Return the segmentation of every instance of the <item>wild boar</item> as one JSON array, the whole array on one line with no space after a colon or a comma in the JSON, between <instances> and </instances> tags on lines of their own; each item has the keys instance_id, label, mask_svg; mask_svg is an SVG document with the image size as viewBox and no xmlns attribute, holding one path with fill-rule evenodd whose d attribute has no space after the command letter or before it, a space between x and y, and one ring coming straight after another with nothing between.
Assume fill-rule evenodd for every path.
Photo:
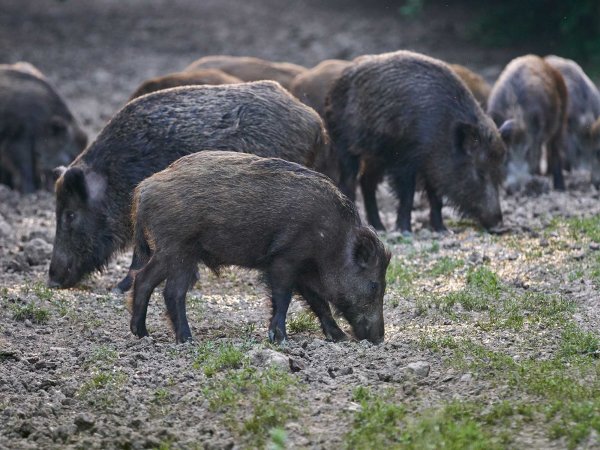
<instances>
[{"instance_id":1,"label":"wild boar","mask_svg":"<svg viewBox=\"0 0 600 450\"><path fill-rule=\"evenodd\" d=\"M149 79L143 82L132 95L129 100L133 99L146 94L160 90L174 87L192 85L212 85L233 84L243 82L239 78L229 75L218 69L198 69L200 70L185 72L177 72Z\"/></svg>"},{"instance_id":2,"label":"wild boar","mask_svg":"<svg viewBox=\"0 0 600 450\"><path fill-rule=\"evenodd\" d=\"M403 232L411 232L411 214L417 181L422 183L430 203L430 222L435 231L446 231L441 214L443 197L463 213L475 218L487 229L501 225L502 215L499 198L499 186L502 180L502 168L506 150L498 130L457 75L444 62L408 50L357 58L334 83L328 97L326 109L326 122L333 145L341 163L341 176L340 187L345 194L354 200L357 175L362 164L361 185L369 222L377 229L384 229L379 217L374 191L383 176L387 175L399 200L396 227Z\"/></svg>"},{"instance_id":3,"label":"wild boar","mask_svg":"<svg viewBox=\"0 0 600 450\"><path fill-rule=\"evenodd\" d=\"M547 151L547 172L552 175L555 190L564 190L565 186L563 177L561 152L566 124L567 102L568 96L565 82L561 74L543 59L535 55L526 55L513 60L507 65L494 85L488 101L488 113L497 125L511 121L511 127L506 130L508 153L506 187L509 192L519 190L531 179L531 175L541 173L541 160L544 146Z\"/></svg>"},{"instance_id":4,"label":"wild boar","mask_svg":"<svg viewBox=\"0 0 600 450\"><path fill-rule=\"evenodd\" d=\"M470 90L484 111L487 105L487 100L491 91L491 86L483 77L464 66L457 64L449 64L452 70L460 77Z\"/></svg>"},{"instance_id":5,"label":"wild boar","mask_svg":"<svg viewBox=\"0 0 600 450\"><path fill-rule=\"evenodd\" d=\"M56 230L54 247L49 272L49 286L66 288L75 285L84 275L104 267L115 252L125 248L132 240L132 226L130 214L133 189L140 181L161 170L180 157L207 148L252 152L260 156L275 156L311 167L317 153L327 146L327 136L321 119L316 113L293 97L276 82L262 81L258 82L216 86L187 86L158 91L135 99L118 112L100 133L97 139L67 168L63 168L56 184ZM128 290L132 280L129 275L117 285L120 291ZM132 269L138 268L138 257L134 251Z\"/></svg>"},{"instance_id":6,"label":"wild boar","mask_svg":"<svg viewBox=\"0 0 600 450\"><path fill-rule=\"evenodd\" d=\"M284 88L289 89L291 83L294 77L307 70L305 67L295 64L284 62L273 62L254 57L247 57L220 55L213 55L200 58L188 66L185 71L209 68L214 68L219 69L244 81L248 81L271 80L279 82Z\"/></svg>"},{"instance_id":7,"label":"wild boar","mask_svg":"<svg viewBox=\"0 0 600 450\"><path fill-rule=\"evenodd\" d=\"M551 55L544 58L552 67L560 72L565 81L568 95L567 120L566 136L564 142L564 150L566 169L587 169L591 171L593 185L600 186L600 132L600 93L595 85L575 61Z\"/></svg>"},{"instance_id":8,"label":"wild boar","mask_svg":"<svg viewBox=\"0 0 600 450\"><path fill-rule=\"evenodd\" d=\"M24 193L31 193L38 189L51 189L54 181L52 170L57 166L70 163L85 146L87 142L87 137L61 97L39 70L30 64L21 62L13 65L0 65L0 182Z\"/></svg>"},{"instance_id":9,"label":"wild boar","mask_svg":"<svg viewBox=\"0 0 600 450\"><path fill-rule=\"evenodd\" d=\"M323 61L316 66L296 76L293 80L290 87L290 92L304 103L314 109L323 117L325 112L325 100L330 89L334 81L340 76L344 69L350 65L350 61L332 59Z\"/></svg>"},{"instance_id":10,"label":"wild boar","mask_svg":"<svg viewBox=\"0 0 600 450\"><path fill-rule=\"evenodd\" d=\"M207 150L181 158L166 169L142 181L135 190L132 213L135 221L135 244L146 265L135 275L131 298L131 331L138 337L148 336L145 322L148 303L153 290L165 279L164 300L178 343L191 339L185 306L186 293L196 279L197 265L200 261L217 273L221 266L232 265L256 269L263 273L271 291L273 315L269 327L269 340L280 343L286 339L286 316L293 292L299 293L319 318L324 334L331 340L344 340L346 335L335 322L329 304L334 305L349 322L356 337L378 343L384 337L383 300L386 285L385 276L390 256L372 229L362 226L355 207L327 177L294 163L275 158L262 158L247 154Z\"/></svg>"}]
</instances>

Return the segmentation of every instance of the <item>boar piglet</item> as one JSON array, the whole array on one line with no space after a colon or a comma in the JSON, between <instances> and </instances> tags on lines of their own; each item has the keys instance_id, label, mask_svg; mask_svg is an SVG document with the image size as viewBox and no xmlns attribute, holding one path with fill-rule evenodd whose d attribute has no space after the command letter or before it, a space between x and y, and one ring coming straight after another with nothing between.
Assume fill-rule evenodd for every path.
<instances>
[{"instance_id":1,"label":"boar piglet","mask_svg":"<svg viewBox=\"0 0 600 450\"><path fill-rule=\"evenodd\" d=\"M340 186L342 191L354 200L358 169L368 220L376 229L384 229L379 217L375 194L377 186L383 176L388 176L399 200L396 227L403 232L411 232L411 215L414 194L418 181L422 183L429 199L431 225L435 231L445 231L441 213L444 198L466 215L474 217L487 229L499 226L502 220L498 189L502 178L502 168L506 150L497 128L485 114L469 90L447 64L424 55L406 51L357 58L334 83L326 102L326 122L333 146L341 164Z\"/></svg>"},{"instance_id":2,"label":"boar piglet","mask_svg":"<svg viewBox=\"0 0 600 450\"><path fill-rule=\"evenodd\" d=\"M361 225L356 209L327 177L296 164L276 158L261 158L253 155L218 151L203 151L181 158L166 169L141 182L135 191L132 212L135 224L135 246L146 263L135 275L130 301L132 333L140 337L148 335L145 323L149 299L155 287L165 279L164 297L177 342L189 341L191 334L186 315L185 300L187 291L196 280L197 264L201 262L216 272L222 266L233 265L261 270L271 291L273 313L269 328L269 340L280 343L286 339L286 314L294 291L302 296L317 316L327 338L336 341L347 339L335 321L329 305L334 305L349 322L356 338L380 343L384 336L383 303L386 270L390 256L374 231Z\"/></svg>"},{"instance_id":3,"label":"boar piglet","mask_svg":"<svg viewBox=\"0 0 600 450\"><path fill-rule=\"evenodd\" d=\"M135 99L118 112L100 133L96 140L67 168L61 169L56 185L56 232L53 253L49 271L49 284L54 287L68 288L75 285L86 274L104 267L114 253L127 247L133 236L130 214L133 190L138 183L183 156L206 148L249 152L263 156L278 157L305 165L313 165L317 154L328 147L326 134L321 118L312 109L305 106L277 83L270 81L213 86L186 86L157 91ZM132 283L129 275L118 284L118 291L127 291ZM134 250L131 271L141 268Z\"/></svg>"}]
</instances>

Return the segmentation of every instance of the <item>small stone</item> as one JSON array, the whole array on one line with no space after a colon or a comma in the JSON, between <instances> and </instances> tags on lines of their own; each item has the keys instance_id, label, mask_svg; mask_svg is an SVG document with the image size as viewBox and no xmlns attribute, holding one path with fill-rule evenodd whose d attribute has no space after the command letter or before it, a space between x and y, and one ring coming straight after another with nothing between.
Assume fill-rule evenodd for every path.
<instances>
[{"instance_id":1,"label":"small stone","mask_svg":"<svg viewBox=\"0 0 600 450\"><path fill-rule=\"evenodd\" d=\"M583 259L586 255L586 253L584 252L578 252L572 256L573 259L578 261Z\"/></svg>"},{"instance_id":2,"label":"small stone","mask_svg":"<svg viewBox=\"0 0 600 450\"><path fill-rule=\"evenodd\" d=\"M326 341L317 338L308 344L307 349L310 350L314 350L316 349L324 346L327 345Z\"/></svg>"},{"instance_id":3,"label":"small stone","mask_svg":"<svg viewBox=\"0 0 600 450\"><path fill-rule=\"evenodd\" d=\"M289 358L286 356L276 351L269 349L255 349L250 351L248 355L252 364L261 367L266 367L275 365L286 370L290 368Z\"/></svg>"},{"instance_id":4,"label":"small stone","mask_svg":"<svg viewBox=\"0 0 600 450\"><path fill-rule=\"evenodd\" d=\"M354 412L358 412L362 411L362 406L359 404L355 402L349 402L349 404L347 408L348 411Z\"/></svg>"},{"instance_id":5,"label":"small stone","mask_svg":"<svg viewBox=\"0 0 600 450\"><path fill-rule=\"evenodd\" d=\"M24 324L27 327L32 327L32 323L30 319L25 319Z\"/></svg>"},{"instance_id":6,"label":"small stone","mask_svg":"<svg viewBox=\"0 0 600 450\"><path fill-rule=\"evenodd\" d=\"M430 371L430 364L425 361L417 361L407 365L407 370L413 373L420 378L424 378L428 376Z\"/></svg>"},{"instance_id":7,"label":"small stone","mask_svg":"<svg viewBox=\"0 0 600 450\"><path fill-rule=\"evenodd\" d=\"M0 215L0 237L9 237L12 233L12 228L2 215Z\"/></svg>"},{"instance_id":8,"label":"small stone","mask_svg":"<svg viewBox=\"0 0 600 450\"><path fill-rule=\"evenodd\" d=\"M591 250L595 251L600 250L600 243L595 242L591 242L589 245L590 250Z\"/></svg>"},{"instance_id":9,"label":"small stone","mask_svg":"<svg viewBox=\"0 0 600 450\"><path fill-rule=\"evenodd\" d=\"M465 383L469 383L472 381L473 377L471 373L466 373L461 376L460 381Z\"/></svg>"},{"instance_id":10,"label":"small stone","mask_svg":"<svg viewBox=\"0 0 600 450\"><path fill-rule=\"evenodd\" d=\"M542 247L547 247L549 246L549 242L548 239L544 238L542 238L541 240L540 238L539 245Z\"/></svg>"},{"instance_id":11,"label":"small stone","mask_svg":"<svg viewBox=\"0 0 600 450\"><path fill-rule=\"evenodd\" d=\"M52 245L40 238L35 238L23 245L23 252L28 263L32 266L38 265L45 264L50 257L52 253Z\"/></svg>"},{"instance_id":12,"label":"small stone","mask_svg":"<svg viewBox=\"0 0 600 450\"><path fill-rule=\"evenodd\" d=\"M306 364L302 360L293 358L289 358L289 362L290 370L293 372L298 372L305 369L306 368Z\"/></svg>"},{"instance_id":13,"label":"small stone","mask_svg":"<svg viewBox=\"0 0 600 450\"><path fill-rule=\"evenodd\" d=\"M95 423L94 419L92 415L85 413L81 413L74 419L74 423L76 427L78 432L85 431L90 429L94 427Z\"/></svg>"},{"instance_id":14,"label":"small stone","mask_svg":"<svg viewBox=\"0 0 600 450\"><path fill-rule=\"evenodd\" d=\"M334 367L330 367L329 369L328 367L328 372L332 379L333 378L338 378L336 377L348 375L353 373L353 368L351 367L344 367L340 368Z\"/></svg>"}]
</instances>

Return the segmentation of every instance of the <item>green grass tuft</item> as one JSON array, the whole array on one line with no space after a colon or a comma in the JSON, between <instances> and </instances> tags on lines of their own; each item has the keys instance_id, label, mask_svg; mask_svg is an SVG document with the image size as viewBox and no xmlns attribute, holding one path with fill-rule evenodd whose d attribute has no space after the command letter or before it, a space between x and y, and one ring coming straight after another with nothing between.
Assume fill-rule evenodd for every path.
<instances>
[{"instance_id":1,"label":"green grass tuft","mask_svg":"<svg viewBox=\"0 0 600 450\"><path fill-rule=\"evenodd\" d=\"M32 303L28 303L24 305L12 305L13 318L14 320L21 321L29 320L33 323L38 324L43 324L48 322L50 317L50 312L45 308L37 306Z\"/></svg>"},{"instance_id":2,"label":"green grass tuft","mask_svg":"<svg viewBox=\"0 0 600 450\"><path fill-rule=\"evenodd\" d=\"M317 319L313 313L306 311L302 311L288 319L287 324L288 330L293 333L312 332L319 331L320 327Z\"/></svg>"}]
</instances>

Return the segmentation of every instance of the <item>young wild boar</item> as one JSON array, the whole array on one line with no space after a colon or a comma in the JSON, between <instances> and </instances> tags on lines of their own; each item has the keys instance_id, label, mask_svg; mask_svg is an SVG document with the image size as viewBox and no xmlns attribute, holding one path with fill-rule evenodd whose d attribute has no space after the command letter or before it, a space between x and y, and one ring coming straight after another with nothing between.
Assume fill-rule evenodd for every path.
<instances>
[{"instance_id":1,"label":"young wild boar","mask_svg":"<svg viewBox=\"0 0 600 450\"><path fill-rule=\"evenodd\" d=\"M222 266L234 265L261 270L271 290L273 313L269 328L269 340L280 343L286 339L286 316L293 292L300 294L319 318L324 334L336 342L347 337L333 319L329 304L334 305L349 322L356 337L378 343L384 337L383 302L386 269L391 258L373 230L362 226L355 207L327 177L296 164L279 159L223 151L204 151L181 158L166 169L142 181L135 191L132 212L135 222L135 245L146 264L135 276L131 297L131 332L140 337L148 335L145 323L148 302L155 287L165 279L164 298L178 343L191 339L185 306L186 293L196 280L197 265L200 261L215 272Z\"/></svg>"},{"instance_id":2,"label":"young wild boar","mask_svg":"<svg viewBox=\"0 0 600 450\"><path fill-rule=\"evenodd\" d=\"M487 83L483 77L464 66L457 64L449 64L450 68L459 76L469 89L482 108L485 110L488 98L491 91L491 86Z\"/></svg>"},{"instance_id":3,"label":"young wild boar","mask_svg":"<svg viewBox=\"0 0 600 450\"><path fill-rule=\"evenodd\" d=\"M234 84L243 82L238 78L230 75L218 69L198 69L200 70L185 72L177 72L154 78L144 81L131 96L130 100L149 93L174 87L192 85L211 85Z\"/></svg>"},{"instance_id":4,"label":"young wild boar","mask_svg":"<svg viewBox=\"0 0 600 450\"><path fill-rule=\"evenodd\" d=\"M531 179L531 174L539 174L543 146L547 151L547 171L553 176L554 188L563 191L565 187L562 171L561 150L566 123L567 101L567 89L563 78L559 72L541 58L534 55L527 55L515 59L508 64L495 84L488 100L488 113L498 125L510 119L512 124L506 131L508 154L506 187L509 192L518 190Z\"/></svg>"},{"instance_id":5,"label":"young wild boar","mask_svg":"<svg viewBox=\"0 0 600 450\"><path fill-rule=\"evenodd\" d=\"M187 67L185 71L209 68L214 68L219 69L244 81L248 81L271 80L279 82L284 88L289 89L291 83L294 77L307 70L305 67L291 63L281 62L273 62L253 57L246 57L219 55L213 55L200 58Z\"/></svg>"},{"instance_id":6,"label":"young wild boar","mask_svg":"<svg viewBox=\"0 0 600 450\"><path fill-rule=\"evenodd\" d=\"M38 189L51 189L53 182L52 170L57 166L71 162L86 145L87 138L63 100L42 74L33 66L27 63L18 63L13 65L0 65L0 182L24 193L31 193Z\"/></svg>"},{"instance_id":7,"label":"young wild boar","mask_svg":"<svg viewBox=\"0 0 600 450\"><path fill-rule=\"evenodd\" d=\"M566 168L580 169L579 168L591 169L592 175L592 181L596 186L600 185L600 145L600 103L600 93L595 85L575 61L551 55L544 58L552 67L560 72L565 81L568 95L567 124L565 143Z\"/></svg>"},{"instance_id":8,"label":"young wild boar","mask_svg":"<svg viewBox=\"0 0 600 450\"><path fill-rule=\"evenodd\" d=\"M316 66L296 76L293 80L290 87L290 92L304 103L312 108L323 117L325 113L325 100L330 89L334 81L340 76L344 69L350 65L351 61L332 59L323 61Z\"/></svg>"},{"instance_id":9,"label":"young wild boar","mask_svg":"<svg viewBox=\"0 0 600 450\"><path fill-rule=\"evenodd\" d=\"M270 81L217 86L189 86L163 90L140 97L129 103L112 118L93 143L61 174L56 183L56 234L49 274L49 285L56 287L69 287L74 285L85 275L106 265L115 251L125 248L132 239L132 225L130 217L131 199L134 188L140 181L161 170L180 157L207 148L251 152L261 156L274 156L310 166L318 152L327 147L327 138L322 121L316 113L293 97L277 83ZM122 292L130 287L131 279L129 275L117 286ZM137 257L134 251L132 269L138 268Z\"/></svg>"},{"instance_id":10,"label":"young wild boar","mask_svg":"<svg viewBox=\"0 0 600 450\"><path fill-rule=\"evenodd\" d=\"M326 121L333 145L341 161L341 190L354 200L357 175L362 164L361 183L368 219L375 228L382 229L374 193L382 175L387 174L399 200L396 227L403 232L411 232L411 213L417 180L421 181L427 193L431 209L430 218L433 230L445 231L441 213L443 196L464 214L474 217L486 228L497 227L502 221L498 187L501 182L505 147L498 131L492 121L487 117L465 85L445 63L423 55L406 51L357 58L333 85L326 105Z\"/></svg>"}]
</instances>

